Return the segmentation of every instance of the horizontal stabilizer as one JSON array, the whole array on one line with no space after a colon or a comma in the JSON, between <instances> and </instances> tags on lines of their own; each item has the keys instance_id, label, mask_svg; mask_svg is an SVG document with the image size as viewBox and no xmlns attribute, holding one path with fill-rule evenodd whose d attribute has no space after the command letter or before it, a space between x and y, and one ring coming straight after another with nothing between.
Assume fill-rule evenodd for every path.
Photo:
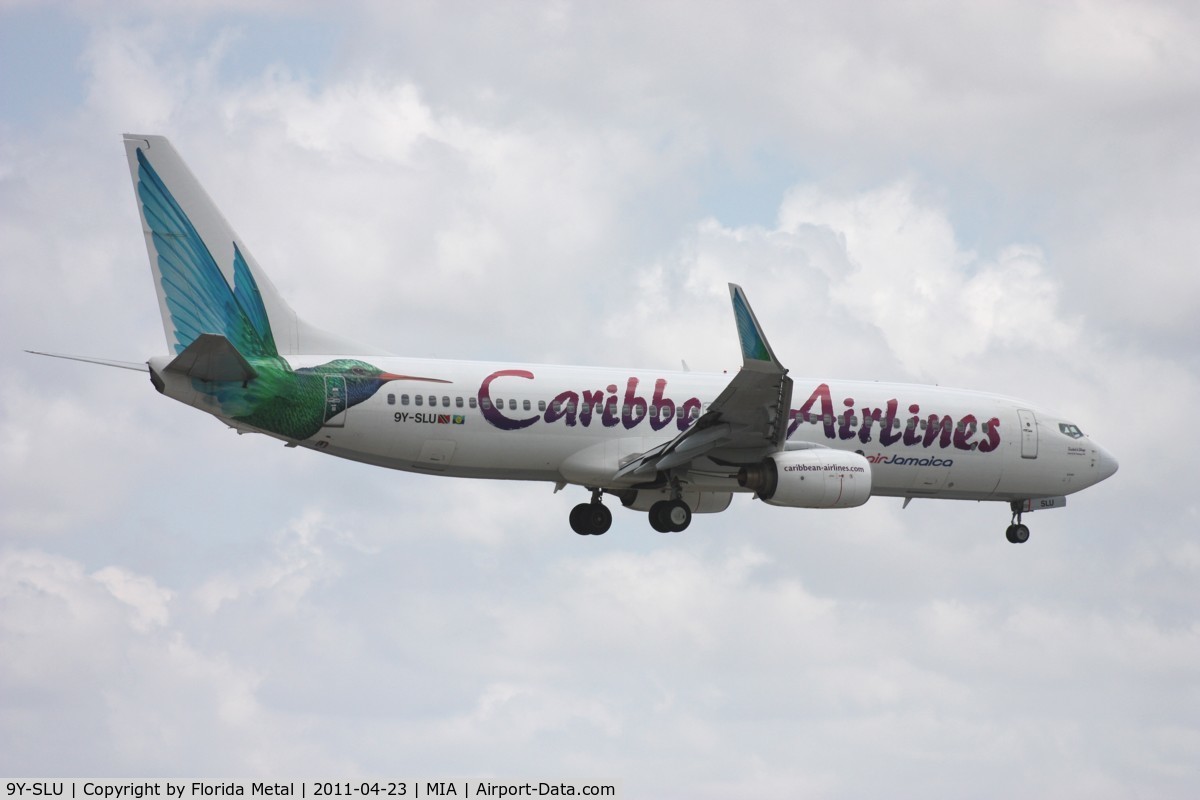
<instances>
[{"instance_id":1,"label":"horizontal stabilizer","mask_svg":"<svg viewBox=\"0 0 1200 800\"><path fill-rule=\"evenodd\" d=\"M226 337L215 334L205 333L200 335L179 354L165 369L172 372L181 373L202 381L217 382L237 382L244 383L256 377L258 373L253 368Z\"/></svg>"}]
</instances>

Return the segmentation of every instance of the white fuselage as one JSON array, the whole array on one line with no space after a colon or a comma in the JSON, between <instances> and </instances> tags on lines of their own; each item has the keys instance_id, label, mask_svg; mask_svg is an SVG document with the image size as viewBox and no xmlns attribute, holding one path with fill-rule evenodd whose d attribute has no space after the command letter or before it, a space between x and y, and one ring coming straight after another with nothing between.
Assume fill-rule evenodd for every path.
<instances>
[{"instance_id":1,"label":"white fuselage","mask_svg":"<svg viewBox=\"0 0 1200 800\"><path fill-rule=\"evenodd\" d=\"M730 375L702 373L371 357L375 364L392 373L436 377L450 382L390 381L368 400L331 416L317 434L297 444L349 459L407 471L461 477L544 481L610 488L636 485L637 478L613 485L612 477L625 459L672 439L689 426L729 383ZM862 454L872 465L872 495L1009 501L1066 495L1096 484L1116 471L1116 461L1069 422L1016 399L986 393L907 384L795 379L788 448L809 443ZM744 492L724 469L707 474L702 460L692 465L687 480L695 491ZM209 399L185 377L168 375L166 394L220 416ZM289 357L294 368L317 365L331 357ZM223 417L227 423L244 430L248 426Z\"/></svg>"}]
</instances>

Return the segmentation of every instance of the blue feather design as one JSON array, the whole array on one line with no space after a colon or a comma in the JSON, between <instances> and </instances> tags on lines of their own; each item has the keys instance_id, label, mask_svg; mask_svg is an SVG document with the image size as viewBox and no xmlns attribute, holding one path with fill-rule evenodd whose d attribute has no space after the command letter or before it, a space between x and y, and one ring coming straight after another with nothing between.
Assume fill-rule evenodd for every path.
<instances>
[{"instance_id":1,"label":"blue feather design","mask_svg":"<svg viewBox=\"0 0 1200 800\"><path fill-rule=\"evenodd\" d=\"M771 357L764 340L758 329L740 292L735 292L733 298L736 324L744 358L749 360L770 361Z\"/></svg>"},{"instance_id":2,"label":"blue feather design","mask_svg":"<svg viewBox=\"0 0 1200 800\"><path fill-rule=\"evenodd\" d=\"M234 286L232 290L208 248L185 213L143 153L138 147L138 194L155 246L162 288L175 330L176 352L181 352L202 333L222 334L247 358L279 356L261 294L246 261L234 242Z\"/></svg>"},{"instance_id":3,"label":"blue feather design","mask_svg":"<svg viewBox=\"0 0 1200 800\"><path fill-rule=\"evenodd\" d=\"M257 284L236 242L234 242L234 298L239 308L243 313L243 321L251 326L248 335L255 336L262 342L266 351L264 355L278 356L268 316Z\"/></svg>"}]
</instances>

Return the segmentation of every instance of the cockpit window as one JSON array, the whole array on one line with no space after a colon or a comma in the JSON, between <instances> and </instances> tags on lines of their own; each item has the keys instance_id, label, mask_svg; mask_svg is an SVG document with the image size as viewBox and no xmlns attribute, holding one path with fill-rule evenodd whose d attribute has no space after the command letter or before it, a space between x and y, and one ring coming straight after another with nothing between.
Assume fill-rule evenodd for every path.
<instances>
[{"instance_id":1,"label":"cockpit window","mask_svg":"<svg viewBox=\"0 0 1200 800\"><path fill-rule=\"evenodd\" d=\"M1059 426L1060 431L1065 435L1075 439L1082 438L1084 435L1082 431L1074 424L1060 423Z\"/></svg>"}]
</instances>

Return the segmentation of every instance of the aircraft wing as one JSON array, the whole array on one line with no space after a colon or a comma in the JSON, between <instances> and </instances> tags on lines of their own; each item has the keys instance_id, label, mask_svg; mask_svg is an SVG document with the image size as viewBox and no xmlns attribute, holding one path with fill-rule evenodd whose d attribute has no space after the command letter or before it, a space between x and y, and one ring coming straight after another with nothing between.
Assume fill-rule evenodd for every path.
<instances>
[{"instance_id":1,"label":"aircraft wing","mask_svg":"<svg viewBox=\"0 0 1200 800\"><path fill-rule=\"evenodd\" d=\"M700 419L669 442L632 457L620 468L614 477L620 478L632 475L652 476L658 472L684 466L702 456L733 464L755 462L767 454L783 449L787 434L793 382L774 354L740 286L729 284L743 358L743 366Z\"/></svg>"}]
</instances>

